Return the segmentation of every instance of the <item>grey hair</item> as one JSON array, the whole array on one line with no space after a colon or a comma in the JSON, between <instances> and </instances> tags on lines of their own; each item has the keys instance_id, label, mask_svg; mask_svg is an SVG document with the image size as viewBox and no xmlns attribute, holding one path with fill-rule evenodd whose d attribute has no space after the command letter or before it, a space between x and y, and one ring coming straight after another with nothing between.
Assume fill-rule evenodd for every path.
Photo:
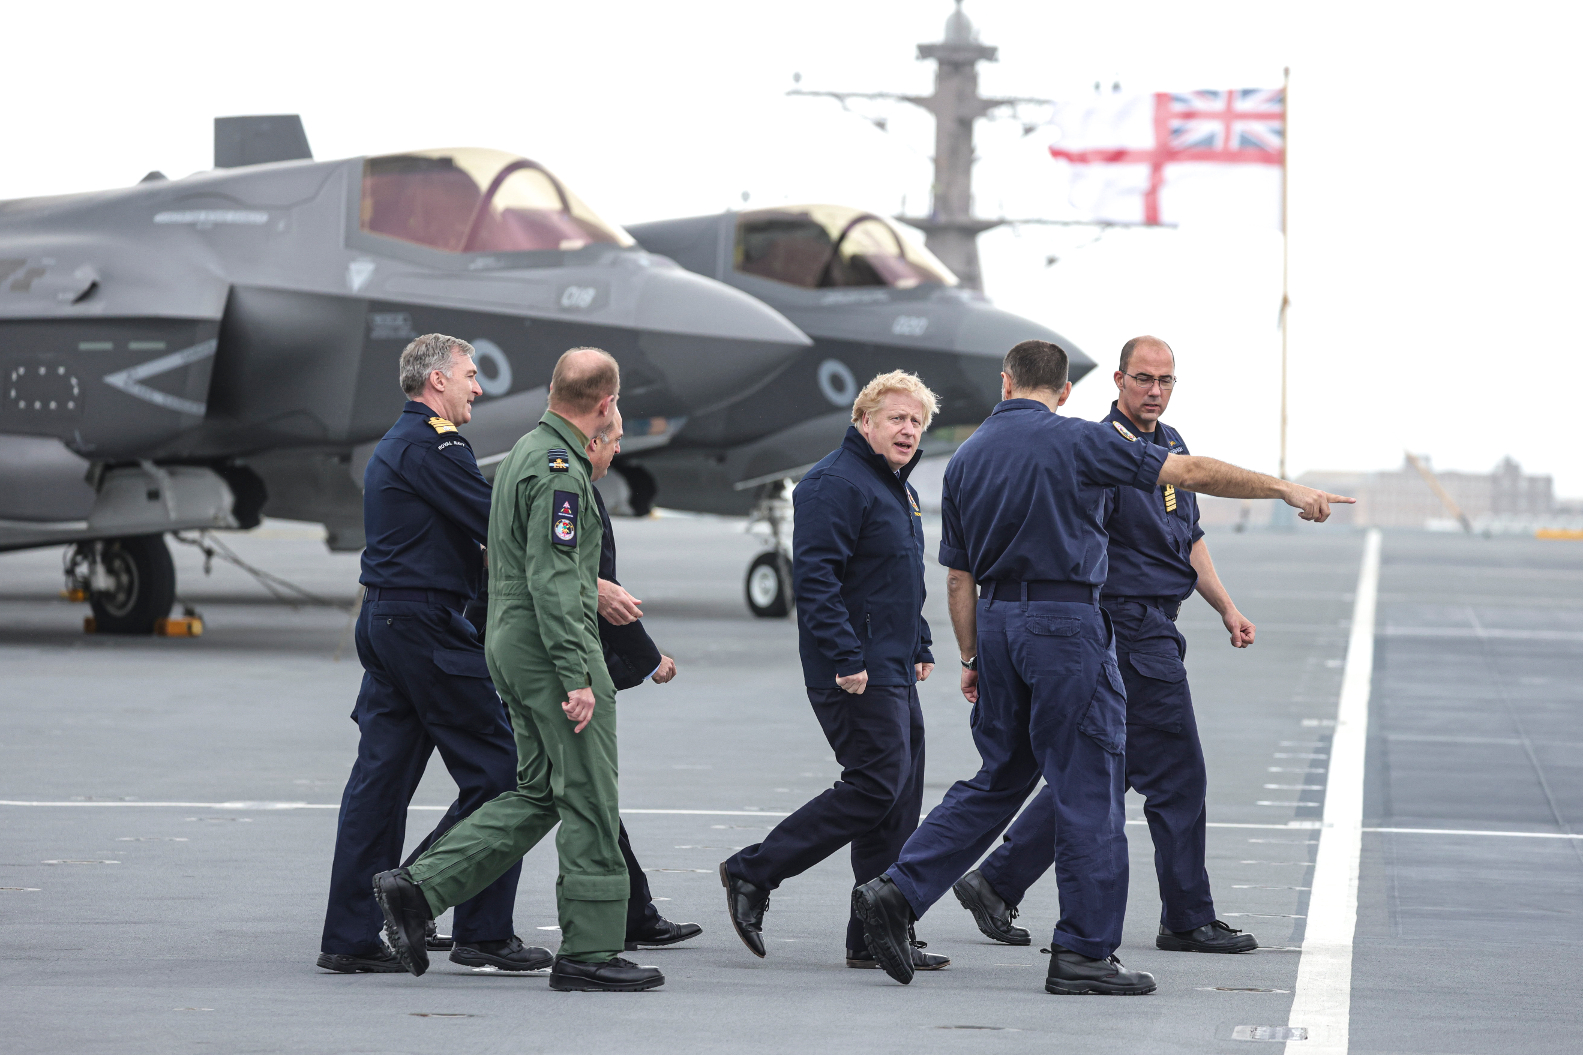
<instances>
[{"instance_id":1,"label":"grey hair","mask_svg":"<svg viewBox=\"0 0 1583 1055\"><path fill-rule=\"evenodd\" d=\"M431 333L416 338L401 353L399 364L399 379L402 390L409 397L415 397L423 391L432 372L439 369L448 379L452 376L453 349L458 349L471 358L475 358L475 351L468 342L441 333Z\"/></svg>"}]
</instances>

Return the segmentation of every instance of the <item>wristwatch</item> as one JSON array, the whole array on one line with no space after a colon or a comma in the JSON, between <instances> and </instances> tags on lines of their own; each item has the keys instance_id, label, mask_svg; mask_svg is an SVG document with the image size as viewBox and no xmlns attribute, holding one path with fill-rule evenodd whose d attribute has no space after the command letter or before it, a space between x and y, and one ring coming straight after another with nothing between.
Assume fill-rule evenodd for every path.
<instances>
[{"instance_id":1,"label":"wristwatch","mask_svg":"<svg viewBox=\"0 0 1583 1055\"><path fill-rule=\"evenodd\" d=\"M978 658L977 655L967 660L961 661L962 668L973 671L978 671Z\"/></svg>"}]
</instances>

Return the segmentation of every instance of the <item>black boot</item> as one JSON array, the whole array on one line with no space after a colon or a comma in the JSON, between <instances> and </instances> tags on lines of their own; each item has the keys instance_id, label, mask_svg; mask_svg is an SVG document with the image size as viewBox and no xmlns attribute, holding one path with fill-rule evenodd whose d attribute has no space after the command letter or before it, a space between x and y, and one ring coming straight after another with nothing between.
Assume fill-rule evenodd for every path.
<instances>
[{"instance_id":1,"label":"black boot","mask_svg":"<svg viewBox=\"0 0 1583 1055\"><path fill-rule=\"evenodd\" d=\"M913 951L909 941L913 916L910 904L889 876L883 874L874 880L856 887L852 895L852 909L863 925L865 940L870 953L891 978L903 984L909 984L914 976Z\"/></svg>"},{"instance_id":2,"label":"black boot","mask_svg":"<svg viewBox=\"0 0 1583 1055\"><path fill-rule=\"evenodd\" d=\"M374 895L384 915L386 938L402 965L415 976L420 976L429 968L425 937L426 927L432 917L427 901L421 891L411 880L405 868L378 873L373 880Z\"/></svg>"},{"instance_id":3,"label":"black boot","mask_svg":"<svg viewBox=\"0 0 1583 1055\"><path fill-rule=\"evenodd\" d=\"M402 973L407 969L388 948L381 945L378 951L365 954L340 954L320 953L316 962L319 968L338 973Z\"/></svg>"},{"instance_id":4,"label":"black boot","mask_svg":"<svg viewBox=\"0 0 1583 1055\"><path fill-rule=\"evenodd\" d=\"M761 934L763 917L769 903L769 891L729 874L723 861L719 868L722 885L726 888L728 913L737 934L747 948L762 959L766 954Z\"/></svg>"},{"instance_id":5,"label":"black boot","mask_svg":"<svg viewBox=\"0 0 1583 1055\"><path fill-rule=\"evenodd\" d=\"M654 948L672 945L688 940L702 933L702 927L694 923L676 923L660 918L650 927L638 934L629 934L625 941L625 949L629 951L644 948Z\"/></svg>"},{"instance_id":6,"label":"black boot","mask_svg":"<svg viewBox=\"0 0 1583 1055\"><path fill-rule=\"evenodd\" d=\"M1014 946L1027 946L1031 944L1030 932L1011 923L1018 915L1017 908L1008 906L978 870L972 870L951 887L957 899L972 914L981 933L995 941Z\"/></svg>"},{"instance_id":7,"label":"black boot","mask_svg":"<svg viewBox=\"0 0 1583 1055\"><path fill-rule=\"evenodd\" d=\"M1162 924L1156 940L1156 948L1168 951L1186 951L1212 953L1240 953L1258 949L1258 943L1252 935L1230 927L1221 921L1215 920L1210 923L1189 931L1175 932L1167 930Z\"/></svg>"},{"instance_id":8,"label":"black boot","mask_svg":"<svg viewBox=\"0 0 1583 1055\"><path fill-rule=\"evenodd\" d=\"M1104 959L1094 959L1053 944L1049 949L1041 950L1052 955L1045 985L1047 993L1062 995L1144 995L1156 991L1155 978L1148 972L1126 970L1114 955Z\"/></svg>"},{"instance_id":9,"label":"black boot","mask_svg":"<svg viewBox=\"0 0 1583 1055\"><path fill-rule=\"evenodd\" d=\"M909 926L908 931L912 965L915 971L928 971L941 970L951 965L949 957L924 952L928 943L917 940L913 926ZM880 965L874 957L866 950L858 951L848 949L846 963L847 968L866 969L878 969Z\"/></svg>"},{"instance_id":10,"label":"black boot","mask_svg":"<svg viewBox=\"0 0 1583 1055\"><path fill-rule=\"evenodd\" d=\"M433 919L426 924L425 935L425 946L428 951L447 951L453 948L454 942L451 935L442 935L438 933L437 924Z\"/></svg>"},{"instance_id":11,"label":"black boot","mask_svg":"<svg viewBox=\"0 0 1583 1055\"><path fill-rule=\"evenodd\" d=\"M488 942L457 943L448 957L452 962L475 968L494 968L502 971L523 972L540 970L551 966L553 957L547 949L527 946L516 935L508 939Z\"/></svg>"},{"instance_id":12,"label":"black boot","mask_svg":"<svg viewBox=\"0 0 1583 1055\"><path fill-rule=\"evenodd\" d=\"M560 991L605 991L628 992L647 990L663 985L666 980L658 968L638 965L619 956L601 963L590 963L557 956L551 969L549 988Z\"/></svg>"}]
</instances>

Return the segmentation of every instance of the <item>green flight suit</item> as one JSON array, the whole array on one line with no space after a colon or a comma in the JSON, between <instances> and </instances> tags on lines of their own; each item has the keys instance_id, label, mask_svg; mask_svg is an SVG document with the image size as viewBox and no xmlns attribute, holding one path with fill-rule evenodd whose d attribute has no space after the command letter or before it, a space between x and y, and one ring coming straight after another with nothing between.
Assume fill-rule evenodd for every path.
<instances>
[{"instance_id":1,"label":"green flight suit","mask_svg":"<svg viewBox=\"0 0 1583 1055\"><path fill-rule=\"evenodd\" d=\"M602 962L623 951L629 880L618 842L618 776L616 693L603 658L597 626L597 579L602 533L582 432L557 414L547 411L538 426L520 439L496 472L489 528L489 602L485 651L490 675L510 714L519 758L518 787L489 801L455 826L409 867L435 915L477 894L507 870L559 822L557 900L562 937L559 953L577 961ZM572 689L592 687L597 702L591 721L579 735L560 707Z\"/></svg>"}]
</instances>

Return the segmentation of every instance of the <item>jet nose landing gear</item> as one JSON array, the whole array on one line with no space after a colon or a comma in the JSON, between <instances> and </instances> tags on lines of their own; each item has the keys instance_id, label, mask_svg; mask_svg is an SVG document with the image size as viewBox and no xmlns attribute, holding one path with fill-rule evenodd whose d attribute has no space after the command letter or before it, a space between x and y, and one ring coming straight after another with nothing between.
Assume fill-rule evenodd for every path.
<instances>
[{"instance_id":1,"label":"jet nose landing gear","mask_svg":"<svg viewBox=\"0 0 1583 1055\"><path fill-rule=\"evenodd\" d=\"M175 599L175 568L161 533L80 543L66 551L66 574L69 591L84 591L92 608L95 632L131 635L152 635L158 621L168 616Z\"/></svg>"},{"instance_id":2,"label":"jet nose landing gear","mask_svg":"<svg viewBox=\"0 0 1583 1055\"><path fill-rule=\"evenodd\" d=\"M745 581L745 593L748 606L755 616L763 618L781 618L790 614L793 606L792 581L789 551L793 509L789 494L793 481L788 478L763 485L745 529L751 533L761 524L767 527L770 548L756 557L750 564Z\"/></svg>"},{"instance_id":3,"label":"jet nose landing gear","mask_svg":"<svg viewBox=\"0 0 1583 1055\"><path fill-rule=\"evenodd\" d=\"M745 590L748 606L755 616L767 618L784 617L789 614L791 601L791 578L787 558L778 550L771 550L760 554L751 563L746 577Z\"/></svg>"}]
</instances>

